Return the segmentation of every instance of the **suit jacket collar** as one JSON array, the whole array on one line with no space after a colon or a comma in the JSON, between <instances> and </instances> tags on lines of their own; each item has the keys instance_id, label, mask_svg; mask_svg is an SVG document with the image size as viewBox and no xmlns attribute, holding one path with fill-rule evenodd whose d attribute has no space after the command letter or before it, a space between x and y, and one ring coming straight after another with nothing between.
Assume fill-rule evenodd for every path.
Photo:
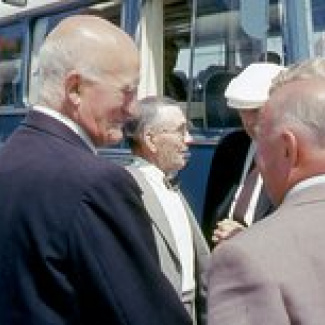
<instances>
[{"instance_id":1,"label":"suit jacket collar","mask_svg":"<svg viewBox=\"0 0 325 325\"><path fill-rule=\"evenodd\" d=\"M145 178L144 174L137 168L143 164L148 164L141 158L137 157L133 163L127 167L136 180L140 187L142 191L143 201L148 211L148 215L151 220L164 239L166 243L170 248L177 260L179 260L178 252L173 234L169 224L167 218L164 217L165 214L161 205L158 199L154 193L150 185Z\"/></svg>"},{"instance_id":2,"label":"suit jacket collar","mask_svg":"<svg viewBox=\"0 0 325 325\"><path fill-rule=\"evenodd\" d=\"M143 200L148 210L150 218L173 253L175 257L179 260L179 257L174 237L167 218L163 217L165 213L159 201L153 192L151 187L138 167L142 165L148 164L146 161L136 156L134 162L126 168L133 174L133 175L142 189L143 195ZM178 189L178 192L185 208L191 226L194 243L194 248L196 255L200 257L204 256L204 260L209 254L209 249L193 213L182 193Z\"/></svg>"},{"instance_id":3,"label":"suit jacket collar","mask_svg":"<svg viewBox=\"0 0 325 325\"><path fill-rule=\"evenodd\" d=\"M281 206L298 205L309 204L320 201L325 201L325 185L324 183L320 183L302 189L298 191L294 192L287 196L281 205Z\"/></svg>"},{"instance_id":4,"label":"suit jacket collar","mask_svg":"<svg viewBox=\"0 0 325 325\"><path fill-rule=\"evenodd\" d=\"M30 110L27 115L25 119L24 119L21 124L34 129L51 135L55 137L60 138L65 141L75 146L81 147L89 151L92 151L89 147L79 136L63 123L54 118L40 112L36 111Z\"/></svg>"}]
</instances>

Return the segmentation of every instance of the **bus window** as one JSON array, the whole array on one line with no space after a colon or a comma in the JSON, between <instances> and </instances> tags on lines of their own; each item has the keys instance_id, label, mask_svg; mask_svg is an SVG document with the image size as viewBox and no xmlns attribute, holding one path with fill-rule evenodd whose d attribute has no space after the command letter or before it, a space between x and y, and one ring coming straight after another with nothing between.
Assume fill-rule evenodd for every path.
<instances>
[{"instance_id":1,"label":"bus window","mask_svg":"<svg viewBox=\"0 0 325 325\"><path fill-rule=\"evenodd\" d=\"M185 102L187 98L187 93L186 89L187 77L185 72L175 69L181 46L174 36L176 35L171 35L169 36L165 36L164 41L164 94L179 101Z\"/></svg>"},{"instance_id":2,"label":"bus window","mask_svg":"<svg viewBox=\"0 0 325 325\"><path fill-rule=\"evenodd\" d=\"M240 120L236 112L228 108L223 95L225 88L231 79L242 69L252 62L264 60L283 61L283 51L281 23L281 7L279 1L273 0L254 1L250 0L237 0L227 1L206 0L197 2L196 14L194 26L194 48L190 48L190 11L194 10L187 0L182 3L182 10L173 3L165 6L165 37L168 41L165 45L166 52L171 48L178 52L177 57L171 55L171 61L177 60L172 72L178 76L177 90L181 89L181 85L185 85L189 103L188 114L195 126L206 128L224 128L240 126ZM165 74L170 70L167 62ZM165 93L169 93L168 89L165 82ZM184 101L184 91L180 98ZM250 19L253 15L257 19ZM176 4L180 6L180 0Z\"/></svg>"},{"instance_id":3,"label":"bus window","mask_svg":"<svg viewBox=\"0 0 325 325\"><path fill-rule=\"evenodd\" d=\"M121 22L121 1L114 0L110 0L79 9L71 11L67 11L62 13L52 15L44 16L35 20L33 29L32 33L33 37L31 58L31 69L29 86L29 103L34 104L37 98L37 70L38 54L41 46L46 36L58 23L61 20L65 17L75 14L89 14L98 16L106 19L119 26L120 26Z\"/></svg>"},{"instance_id":4,"label":"bus window","mask_svg":"<svg viewBox=\"0 0 325 325\"><path fill-rule=\"evenodd\" d=\"M0 27L0 107L17 107L21 105L22 64L23 48L23 36L24 34L22 24L15 24L5 27Z\"/></svg>"},{"instance_id":5,"label":"bus window","mask_svg":"<svg viewBox=\"0 0 325 325\"><path fill-rule=\"evenodd\" d=\"M187 54L190 47L190 41L192 6L190 1L179 1L173 0L175 1L166 1L164 5L164 17L163 21L164 27L164 60L163 64L164 70L163 76L164 80L164 95L174 98L181 103L191 124L202 124L205 117L204 112L198 105L194 110L194 103L190 103L192 108L189 111L188 103L189 69L188 60L189 58Z\"/></svg>"},{"instance_id":6,"label":"bus window","mask_svg":"<svg viewBox=\"0 0 325 325\"><path fill-rule=\"evenodd\" d=\"M182 60L181 55L183 48L189 48L190 36L190 27L191 7L188 1L171 1L164 5L164 94L180 101L186 101L187 93L187 85L188 71L185 67L179 68L179 61Z\"/></svg>"}]
</instances>

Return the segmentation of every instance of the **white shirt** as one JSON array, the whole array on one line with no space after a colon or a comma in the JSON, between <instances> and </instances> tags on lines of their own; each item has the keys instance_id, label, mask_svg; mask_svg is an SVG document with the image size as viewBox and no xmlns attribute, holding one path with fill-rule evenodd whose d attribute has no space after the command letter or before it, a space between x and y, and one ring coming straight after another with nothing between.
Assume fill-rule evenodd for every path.
<instances>
[{"instance_id":1,"label":"white shirt","mask_svg":"<svg viewBox=\"0 0 325 325\"><path fill-rule=\"evenodd\" d=\"M95 146L89 137L83 129L76 123L67 117L63 115L59 112L47 107L37 105L32 108L32 109L36 111L40 112L53 118L63 123L64 124L81 138L86 145L97 155L97 151Z\"/></svg>"},{"instance_id":2,"label":"white shirt","mask_svg":"<svg viewBox=\"0 0 325 325\"><path fill-rule=\"evenodd\" d=\"M190 291L195 289L194 270L194 254L192 230L188 218L185 208L177 191L167 188L164 183L164 173L154 165L147 163L149 164L141 165L139 168L157 196L168 220L177 248L179 254L182 271L182 291L185 292Z\"/></svg>"},{"instance_id":3,"label":"white shirt","mask_svg":"<svg viewBox=\"0 0 325 325\"><path fill-rule=\"evenodd\" d=\"M258 201L261 191L263 183L262 177L259 173L257 176L257 178L252 194L247 210L245 214L244 219L247 225L252 225L254 220L254 216Z\"/></svg>"}]
</instances>

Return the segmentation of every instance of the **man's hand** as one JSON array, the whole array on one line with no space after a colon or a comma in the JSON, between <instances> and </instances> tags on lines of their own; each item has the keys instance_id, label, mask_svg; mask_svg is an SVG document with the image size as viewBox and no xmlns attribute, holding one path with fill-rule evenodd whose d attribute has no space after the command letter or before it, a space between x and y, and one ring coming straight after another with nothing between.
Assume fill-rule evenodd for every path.
<instances>
[{"instance_id":1,"label":"man's hand","mask_svg":"<svg viewBox=\"0 0 325 325\"><path fill-rule=\"evenodd\" d=\"M236 221L229 219L225 219L217 223L217 227L214 230L212 237L212 242L215 244L219 244L220 242L233 236L245 228L245 226Z\"/></svg>"}]
</instances>

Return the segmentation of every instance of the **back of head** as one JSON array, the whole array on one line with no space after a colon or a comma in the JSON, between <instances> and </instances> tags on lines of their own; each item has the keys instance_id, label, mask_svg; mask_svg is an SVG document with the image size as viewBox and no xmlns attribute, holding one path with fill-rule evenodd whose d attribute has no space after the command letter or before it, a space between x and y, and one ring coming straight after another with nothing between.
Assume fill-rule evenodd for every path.
<instances>
[{"instance_id":1,"label":"back of head","mask_svg":"<svg viewBox=\"0 0 325 325\"><path fill-rule=\"evenodd\" d=\"M312 59L288 67L287 71L281 72L273 82L270 97L260 114L257 141L258 145L257 156L257 162L264 179L266 187L270 196L277 205L281 202L288 190L304 179L325 173L325 73L325 60Z\"/></svg>"},{"instance_id":2,"label":"back of head","mask_svg":"<svg viewBox=\"0 0 325 325\"><path fill-rule=\"evenodd\" d=\"M280 73L273 81L270 91L271 96L269 106L271 106L274 115L280 124L279 118L282 122L289 123L297 123L303 125L313 133L325 144L325 131L324 127L325 123L325 59L321 58L311 59L289 66L287 71Z\"/></svg>"},{"instance_id":3,"label":"back of head","mask_svg":"<svg viewBox=\"0 0 325 325\"><path fill-rule=\"evenodd\" d=\"M131 52L133 44L127 34L111 23L104 19L90 15L75 15L63 19L48 35L41 49L39 57L39 90L38 103L45 104L51 107L58 106L63 99L64 95L64 78L70 71L75 70L90 78L96 78L102 73L109 69L109 64L113 67L115 59L121 55L121 46L128 46Z\"/></svg>"},{"instance_id":4,"label":"back of head","mask_svg":"<svg viewBox=\"0 0 325 325\"><path fill-rule=\"evenodd\" d=\"M311 79L316 78L325 78L325 59L320 57L309 59L299 62L298 62L289 66L287 71L284 71L280 73L273 79L272 84L270 90L271 94L275 89L280 87L287 83L291 82L295 80Z\"/></svg>"},{"instance_id":5,"label":"back of head","mask_svg":"<svg viewBox=\"0 0 325 325\"><path fill-rule=\"evenodd\" d=\"M274 63L264 62L260 62L256 63L253 63L248 66L234 78L231 81L228 85L225 91L225 97L226 97L228 106L239 110L256 109L262 107L267 100L269 95L269 90L273 80L279 73L285 69L285 67Z\"/></svg>"}]
</instances>

